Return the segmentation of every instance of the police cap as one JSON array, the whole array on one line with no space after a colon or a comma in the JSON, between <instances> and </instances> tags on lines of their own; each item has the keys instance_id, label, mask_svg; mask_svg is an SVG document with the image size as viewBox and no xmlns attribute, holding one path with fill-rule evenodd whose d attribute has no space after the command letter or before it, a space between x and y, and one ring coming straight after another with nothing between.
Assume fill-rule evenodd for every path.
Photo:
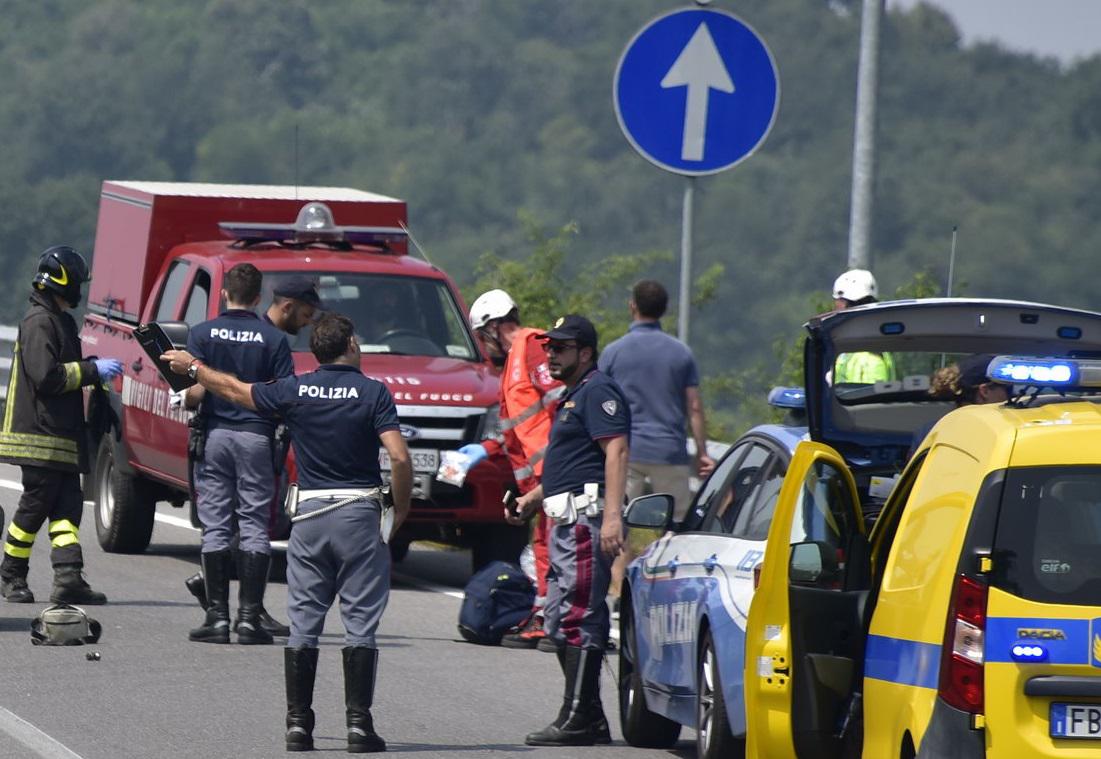
<instances>
[{"instance_id":1,"label":"police cap","mask_svg":"<svg viewBox=\"0 0 1101 759\"><path fill-rule=\"evenodd\" d=\"M541 340L575 340L579 347L590 347L594 349L597 347L597 332L593 324L583 316L575 314L569 314L558 319L551 330L537 336Z\"/></svg>"},{"instance_id":2,"label":"police cap","mask_svg":"<svg viewBox=\"0 0 1101 759\"><path fill-rule=\"evenodd\" d=\"M275 296L294 299L316 308L320 306L320 300L315 283L307 278L300 276L294 276L276 285L273 292Z\"/></svg>"}]
</instances>

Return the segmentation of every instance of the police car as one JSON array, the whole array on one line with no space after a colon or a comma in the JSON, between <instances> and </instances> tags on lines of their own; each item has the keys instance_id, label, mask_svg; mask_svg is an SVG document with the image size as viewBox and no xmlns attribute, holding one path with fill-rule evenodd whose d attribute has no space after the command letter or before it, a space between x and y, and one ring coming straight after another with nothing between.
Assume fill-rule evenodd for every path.
<instances>
[{"instance_id":1,"label":"police car","mask_svg":"<svg viewBox=\"0 0 1101 759\"><path fill-rule=\"evenodd\" d=\"M620 697L623 734L632 745L671 746L683 725L696 728L699 755L713 758L745 746L747 757L906 757L1089 756L1101 750L1101 656L1101 395L1066 403L1063 396L1094 392L1085 380L1101 376L1101 367L1078 359L1101 356L1101 314L1030 303L976 300L930 300L879 304L824 315L809 321L806 353L806 440L798 441L802 428L756 428L735 445L697 496L683 525L668 529L669 497L651 496L632 502L625 519L636 541L650 528L666 532L629 566L621 609ZM1012 404L964 407L930 393L932 377L942 368L975 353L1068 359L1060 362L1002 358L990 366L1017 397ZM839 356L861 351L889 353L896 375L867 385L831 381Z\"/></svg>"}]
</instances>

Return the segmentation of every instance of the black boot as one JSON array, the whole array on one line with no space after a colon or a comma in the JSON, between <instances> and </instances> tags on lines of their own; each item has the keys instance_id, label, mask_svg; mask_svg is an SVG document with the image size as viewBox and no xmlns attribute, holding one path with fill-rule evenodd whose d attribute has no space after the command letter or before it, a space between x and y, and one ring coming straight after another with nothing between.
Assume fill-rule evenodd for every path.
<instances>
[{"instance_id":1,"label":"black boot","mask_svg":"<svg viewBox=\"0 0 1101 759\"><path fill-rule=\"evenodd\" d=\"M378 649L361 646L354 646L342 648L346 706L348 753L369 753L384 752L386 748L385 741L375 733L370 707L372 706L377 667Z\"/></svg>"},{"instance_id":2,"label":"black boot","mask_svg":"<svg viewBox=\"0 0 1101 759\"><path fill-rule=\"evenodd\" d=\"M205 593L209 602L206 611L205 621L201 626L190 631L189 639L193 641L225 644L229 642L229 611L228 606L229 584L229 572L231 567L232 555L229 550L201 553L202 574L205 586Z\"/></svg>"},{"instance_id":3,"label":"black boot","mask_svg":"<svg viewBox=\"0 0 1101 759\"><path fill-rule=\"evenodd\" d=\"M27 584L27 576L29 568L29 560L25 558L16 558L6 553L0 565L0 594L10 602L15 603L34 603L34 597Z\"/></svg>"},{"instance_id":4,"label":"black boot","mask_svg":"<svg viewBox=\"0 0 1101 759\"><path fill-rule=\"evenodd\" d=\"M286 696L287 706L286 724L287 730L285 738L287 751L311 751L315 748L312 735L315 720L312 703L319 649L302 647L296 648L285 647L284 651Z\"/></svg>"},{"instance_id":5,"label":"black boot","mask_svg":"<svg viewBox=\"0 0 1101 759\"><path fill-rule=\"evenodd\" d=\"M566 680L564 695L569 702L569 709L565 721L560 724L552 723L542 730L528 735L525 740L526 745L547 746L582 746L595 745L602 736L594 719L594 702L597 698L603 651L567 646L564 651Z\"/></svg>"},{"instance_id":6,"label":"black boot","mask_svg":"<svg viewBox=\"0 0 1101 759\"><path fill-rule=\"evenodd\" d=\"M289 637L290 633L290 628L277 620L261 605L258 616L261 627L266 631L273 636L285 637Z\"/></svg>"},{"instance_id":7,"label":"black boot","mask_svg":"<svg viewBox=\"0 0 1101 759\"><path fill-rule=\"evenodd\" d=\"M185 587L196 599L203 610L208 608L209 602L207 597L203 573L201 571L195 573L185 580Z\"/></svg>"},{"instance_id":8,"label":"black boot","mask_svg":"<svg viewBox=\"0 0 1101 759\"><path fill-rule=\"evenodd\" d=\"M260 620L260 612L263 607L263 596L270 564L270 555L254 552L238 551L237 559L239 590L239 602L237 622L234 627L238 643L246 645L265 644L273 643L273 635L263 627Z\"/></svg>"},{"instance_id":9,"label":"black boot","mask_svg":"<svg viewBox=\"0 0 1101 759\"><path fill-rule=\"evenodd\" d=\"M51 603L61 603L79 605L102 605L108 603L105 594L93 590L84 579L81 564L56 564L54 568L54 581L50 599Z\"/></svg>"}]
</instances>

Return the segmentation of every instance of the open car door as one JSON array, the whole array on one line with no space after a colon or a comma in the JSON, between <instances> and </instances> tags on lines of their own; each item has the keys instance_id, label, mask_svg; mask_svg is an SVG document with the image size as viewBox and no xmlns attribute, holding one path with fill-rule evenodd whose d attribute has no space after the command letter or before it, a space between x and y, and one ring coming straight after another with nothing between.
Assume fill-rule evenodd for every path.
<instances>
[{"instance_id":1,"label":"open car door","mask_svg":"<svg viewBox=\"0 0 1101 759\"><path fill-rule=\"evenodd\" d=\"M747 759L794 757L801 759L837 759L842 756L845 729L855 708L852 697L861 676L863 651L867 548L860 505L853 477L841 456L827 445L806 441L798 445L785 478L771 524L759 586L753 598L747 623L744 679L747 720Z\"/></svg>"}]
</instances>

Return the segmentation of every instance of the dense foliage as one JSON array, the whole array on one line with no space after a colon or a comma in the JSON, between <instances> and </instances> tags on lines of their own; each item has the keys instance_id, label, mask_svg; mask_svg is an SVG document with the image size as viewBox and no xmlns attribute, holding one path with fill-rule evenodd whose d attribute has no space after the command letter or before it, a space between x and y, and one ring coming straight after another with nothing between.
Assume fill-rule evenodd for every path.
<instances>
[{"instance_id":1,"label":"dense foliage","mask_svg":"<svg viewBox=\"0 0 1101 759\"><path fill-rule=\"evenodd\" d=\"M657 276L676 289L682 179L659 171L635 154L621 135L611 105L611 78L624 44L647 19L678 4L664 0L326 0L210 0L182 3L165 0L10 0L0 32L0 128L5 137L0 186L4 266L14 282L0 308L0 323L17 320L35 251L59 241L91 248L99 182L106 178L349 185L408 199L413 230L429 254L473 294L476 285L529 280L532 319L568 306L599 311L608 338L624 326L626 289L634 276ZM881 80L879 177L875 223L875 270L886 293L926 272L943 285L952 226L960 225L958 277L974 295L1026 298L1097 308L1089 257L1101 242L1094 201L1101 189L1101 56L1063 70L1057 63L984 45L962 49L958 32L943 13L921 6L886 18ZM776 127L760 152L736 170L698 181L696 257L712 291L696 308L692 340L706 375L722 379L710 400L725 408L732 431L758 414L729 401L754 395L781 372L781 358L802 320L845 263L859 14L858 0L719 0L762 33L779 63L783 97Z\"/></svg>"}]
</instances>

